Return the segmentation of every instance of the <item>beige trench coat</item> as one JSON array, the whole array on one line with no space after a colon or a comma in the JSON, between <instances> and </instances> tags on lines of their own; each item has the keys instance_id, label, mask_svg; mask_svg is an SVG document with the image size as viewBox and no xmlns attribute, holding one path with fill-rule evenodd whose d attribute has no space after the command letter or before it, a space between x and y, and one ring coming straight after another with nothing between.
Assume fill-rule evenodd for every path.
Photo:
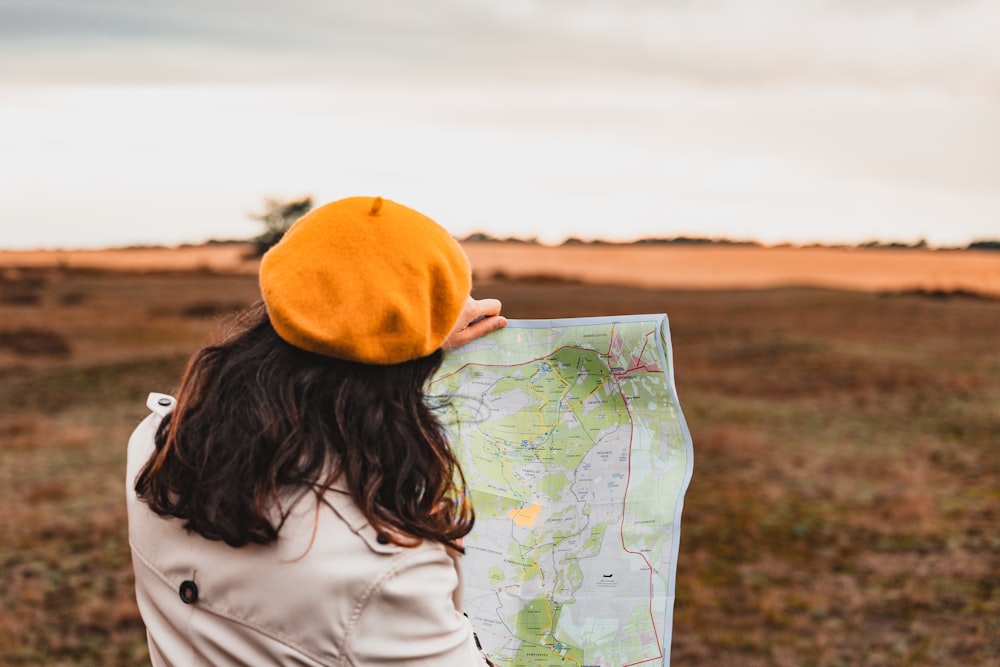
<instances>
[{"instance_id":1,"label":"beige trench coat","mask_svg":"<svg viewBox=\"0 0 1000 667\"><path fill-rule=\"evenodd\" d=\"M398 666L470 667L488 664L476 647L470 623L460 612L460 572L457 564L440 544L425 542L412 549L382 542L344 489L330 490L323 505L308 496L294 508L275 543L234 548L183 530L180 520L158 517L134 493L134 478L154 450L154 436L160 422L175 406L172 397L152 393L147 403L153 413L138 426L129 442L126 487L129 529L138 604L146 629L153 667L209 665Z\"/></svg>"}]
</instances>

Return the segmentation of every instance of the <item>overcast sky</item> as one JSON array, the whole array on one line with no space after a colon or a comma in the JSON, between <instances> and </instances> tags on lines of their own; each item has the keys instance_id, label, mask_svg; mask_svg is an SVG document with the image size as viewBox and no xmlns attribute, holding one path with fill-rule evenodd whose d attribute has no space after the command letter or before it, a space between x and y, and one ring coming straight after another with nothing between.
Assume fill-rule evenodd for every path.
<instances>
[{"instance_id":1,"label":"overcast sky","mask_svg":"<svg viewBox=\"0 0 1000 667\"><path fill-rule=\"evenodd\" d=\"M263 198L312 194L320 201L358 194L379 194L426 211L459 236L475 231L559 241L569 236L623 240L643 236L720 236L776 242L854 242L875 239L955 245L1000 234L1000 2L950 0L365 0L356 2L245 0L0 0L0 199L4 204L2 247L80 247L247 237L258 230L246 215L261 209Z\"/></svg>"}]
</instances>

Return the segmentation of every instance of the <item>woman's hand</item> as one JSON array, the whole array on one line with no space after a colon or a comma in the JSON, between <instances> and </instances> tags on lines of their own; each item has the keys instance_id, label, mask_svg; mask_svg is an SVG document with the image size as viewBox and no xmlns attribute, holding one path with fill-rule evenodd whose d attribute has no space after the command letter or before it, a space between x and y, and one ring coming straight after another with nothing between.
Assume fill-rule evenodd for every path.
<instances>
[{"instance_id":1,"label":"woman's hand","mask_svg":"<svg viewBox=\"0 0 1000 667\"><path fill-rule=\"evenodd\" d=\"M448 350L459 347L473 340L505 326L507 322L506 318L500 315L501 303L498 299L474 299L470 296L463 308L462 312L455 327L443 343L441 348Z\"/></svg>"}]
</instances>

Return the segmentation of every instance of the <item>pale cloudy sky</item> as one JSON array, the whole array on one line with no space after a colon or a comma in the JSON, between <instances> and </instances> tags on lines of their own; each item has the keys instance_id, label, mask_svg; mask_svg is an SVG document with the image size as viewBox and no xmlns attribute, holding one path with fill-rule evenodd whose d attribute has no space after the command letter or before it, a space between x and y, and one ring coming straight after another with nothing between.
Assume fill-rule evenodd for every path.
<instances>
[{"instance_id":1,"label":"pale cloudy sky","mask_svg":"<svg viewBox=\"0 0 1000 667\"><path fill-rule=\"evenodd\" d=\"M249 237L258 230L247 214L260 210L264 196L314 195L319 202L356 194L379 194L417 207L460 236L476 231L557 242L567 237L720 236L775 242L855 242L874 239L953 245L1000 235L1000 4L991 0L290 0L0 0L0 200L3 204L1 247L83 247Z\"/></svg>"}]
</instances>

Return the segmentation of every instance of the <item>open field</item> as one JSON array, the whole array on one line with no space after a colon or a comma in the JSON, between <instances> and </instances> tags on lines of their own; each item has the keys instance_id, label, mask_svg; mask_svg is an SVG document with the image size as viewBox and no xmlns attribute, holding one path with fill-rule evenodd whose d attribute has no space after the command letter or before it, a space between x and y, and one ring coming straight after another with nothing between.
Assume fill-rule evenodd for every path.
<instances>
[{"instance_id":1,"label":"open field","mask_svg":"<svg viewBox=\"0 0 1000 667\"><path fill-rule=\"evenodd\" d=\"M468 247L477 269L477 295L502 298L507 316L524 318L662 312L670 315L678 391L694 440L695 470L683 517L671 664L678 666L1000 665L1000 353L1000 300L953 290L992 294L992 283L898 282L849 290L807 286L766 287L747 279L754 289L695 289L691 285L617 287L627 273L642 273L640 255L618 257L619 277L598 285L563 279L587 268L578 255L569 264L479 254L487 249ZM0 651L0 665L146 665L144 633L134 604L123 500L124 447L132 427L144 416L146 392L172 390L191 351L208 340L223 316L257 298L252 266L231 274L208 261L151 273L108 271L52 260L12 271L11 253L0 253ZM958 253L994 262L984 275L996 277L997 253ZM897 291L944 290L935 296Z\"/></svg>"},{"instance_id":2,"label":"open field","mask_svg":"<svg viewBox=\"0 0 1000 667\"><path fill-rule=\"evenodd\" d=\"M909 249L872 249L825 247L763 247L732 245L573 245L551 246L527 243L469 242L462 243L478 276L536 277L540 275L557 276L594 283L627 284L659 288L704 289L759 288L789 285L821 286L866 291L924 290L929 291L971 291L1000 296L1000 252ZM120 270L212 270L217 272L255 274L257 263L246 258L252 247L248 244L222 244L173 248L152 248L64 251L0 251L0 267L114 268Z\"/></svg>"}]
</instances>

